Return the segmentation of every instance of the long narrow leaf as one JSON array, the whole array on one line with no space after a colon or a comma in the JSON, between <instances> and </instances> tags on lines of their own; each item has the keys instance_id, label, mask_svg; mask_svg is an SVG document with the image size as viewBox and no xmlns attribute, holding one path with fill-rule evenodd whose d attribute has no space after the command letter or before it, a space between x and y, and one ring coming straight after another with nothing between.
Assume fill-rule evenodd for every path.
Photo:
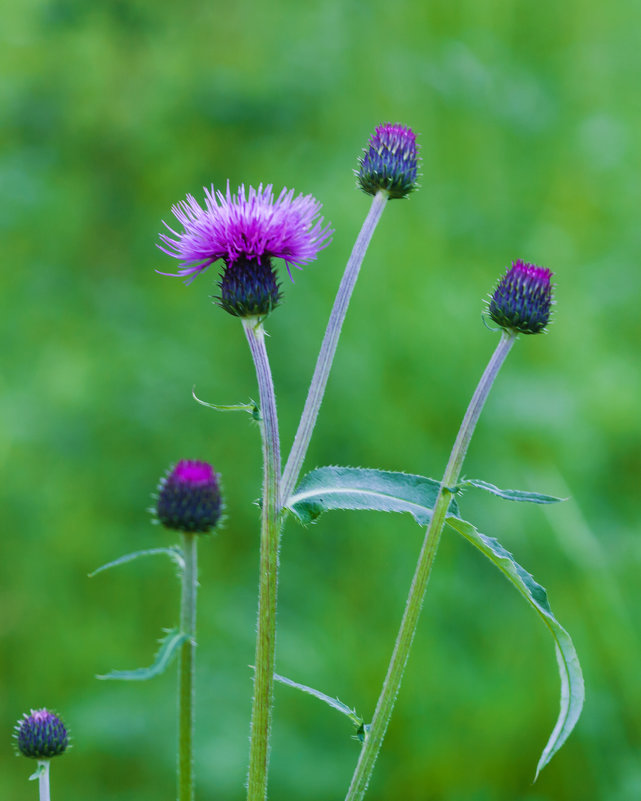
<instances>
[{"instance_id":1,"label":"long narrow leaf","mask_svg":"<svg viewBox=\"0 0 641 801\"><path fill-rule=\"evenodd\" d=\"M557 497L534 492L499 488L492 484L478 479L465 479L459 483L460 487L470 486L481 489L504 499L519 502L528 502L542 504L548 504L561 502L567 499Z\"/></svg>"},{"instance_id":2,"label":"long narrow leaf","mask_svg":"<svg viewBox=\"0 0 641 801\"><path fill-rule=\"evenodd\" d=\"M429 521L441 482L418 475L362 468L329 466L316 469L305 475L285 505L304 525L313 522L325 511L341 509L354 510L373 510L389 512L406 512L411 514L419 525L426 525ZM450 510L453 514L457 514L456 502L452 499Z\"/></svg>"},{"instance_id":3,"label":"long narrow leaf","mask_svg":"<svg viewBox=\"0 0 641 801\"><path fill-rule=\"evenodd\" d=\"M165 547L143 550L127 554L111 562L104 564L88 575L93 577L99 573L119 565L127 563L141 557L162 554L168 555L177 565L181 570L184 569L184 559L182 551L178 546Z\"/></svg>"},{"instance_id":4,"label":"long narrow leaf","mask_svg":"<svg viewBox=\"0 0 641 801\"><path fill-rule=\"evenodd\" d=\"M102 680L117 680L140 681L150 679L164 672L171 663L181 645L189 639L188 635L179 631L178 629L171 629L161 641L161 646L151 666L132 670L112 671L106 674L95 677Z\"/></svg>"},{"instance_id":5,"label":"long narrow leaf","mask_svg":"<svg viewBox=\"0 0 641 801\"><path fill-rule=\"evenodd\" d=\"M280 683L297 689L305 693L313 696L329 705L331 707L339 711L349 718L357 728L362 727L364 723L363 719L352 709L338 699L329 696L322 692L305 685L295 682L285 677L275 673L274 680Z\"/></svg>"},{"instance_id":6,"label":"long narrow leaf","mask_svg":"<svg viewBox=\"0 0 641 801\"><path fill-rule=\"evenodd\" d=\"M505 576L534 609L548 629L554 639L561 683L560 712L555 726L538 762L535 778L565 742L573 729L580 715L584 699L584 686L582 672L574 646L568 633L558 622L550 609L546 592L497 540L481 533L472 524L450 515L446 523L479 549Z\"/></svg>"}]
</instances>

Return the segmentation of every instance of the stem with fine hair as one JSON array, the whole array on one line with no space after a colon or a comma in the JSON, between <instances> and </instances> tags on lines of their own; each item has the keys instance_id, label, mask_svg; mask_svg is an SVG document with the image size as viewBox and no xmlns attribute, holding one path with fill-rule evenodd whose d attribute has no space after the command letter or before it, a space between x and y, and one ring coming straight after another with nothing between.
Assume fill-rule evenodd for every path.
<instances>
[{"instance_id":1,"label":"stem with fine hair","mask_svg":"<svg viewBox=\"0 0 641 801\"><path fill-rule=\"evenodd\" d=\"M309 444L323 398L329 374L352 293L368 246L388 199L387 191L379 190L374 197L368 214L359 233L348 261L336 296L319 354L303 411L290 454L283 472L280 501L281 505L285 505L296 484Z\"/></svg>"},{"instance_id":2,"label":"stem with fine hair","mask_svg":"<svg viewBox=\"0 0 641 801\"><path fill-rule=\"evenodd\" d=\"M495 378L516 339L515 332L503 331L499 342L482 376L466 412L452 450L440 487L421 550L392 656L371 724L368 730L345 801L360 801L366 792L392 713L399 690L418 622L428 582L454 488L459 478L465 456L475 427Z\"/></svg>"},{"instance_id":3,"label":"stem with fine hair","mask_svg":"<svg viewBox=\"0 0 641 801\"><path fill-rule=\"evenodd\" d=\"M178 740L178 801L194 801L194 775L193 748L195 713L195 653L197 573L197 534L183 532L182 537L184 564L182 579L180 623L180 631L189 637L180 647L178 700L179 731Z\"/></svg>"},{"instance_id":4,"label":"stem with fine hair","mask_svg":"<svg viewBox=\"0 0 641 801\"><path fill-rule=\"evenodd\" d=\"M37 764L38 768L37 772L39 787L39 801L50 801L50 774L49 776L50 762L49 758L44 760L39 760ZM31 778L35 778L34 774Z\"/></svg>"},{"instance_id":5,"label":"stem with fine hair","mask_svg":"<svg viewBox=\"0 0 641 801\"><path fill-rule=\"evenodd\" d=\"M278 425L274 387L265 345L265 333L260 321L255 318L243 318L243 324L256 371L260 398L264 480L263 484L260 551L258 614L256 645L254 691L251 725L247 801L263 801L266 797L273 695L278 577L278 559L281 525L279 495L281 466Z\"/></svg>"}]
</instances>

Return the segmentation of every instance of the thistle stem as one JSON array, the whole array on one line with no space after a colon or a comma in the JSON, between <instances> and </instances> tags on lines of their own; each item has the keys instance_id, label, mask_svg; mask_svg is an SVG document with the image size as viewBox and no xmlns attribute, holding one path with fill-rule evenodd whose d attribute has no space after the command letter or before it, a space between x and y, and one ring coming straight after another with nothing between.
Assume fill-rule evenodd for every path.
<instances>
[{"instance_id":1,"label":"thistle stem","mask_svg":"<svg viewBox=\"0 0 641 801\"><path fill-rule=\"evenodd\" d=\"M459 478L463 463L473 432L493 383L505 359L516 339L514 332L503 331L499 342L481 378L466 412L456 439L444 474L421 550L392 656L373 717L345 801L360 801L366 792L392 713L399 690L418 622L428 582L454 488Z\"/></svg>"},{"instance_id":2,"label":"thistle stem","mask_svg":"<svg viewBox=\"0 0 641 801\"><path fill-rule=\"evenodd\" d=\"M280 501L281 505L285 505L298 479L310 441L323 398L342 327L355 284L370 241L384 210L388 197L387 192L381 190L374 196L370 209L355 243L344 272L332 309L294 442L283 473Z\"/></svg>"},{"instance_id":3,"label":"thistle stem","mask_svg":"<svg viewBox=\"0 0 641 801\"><path fill-rule=\"evenodd\" d=\"M262 324L256 318L247 318L242 321L255 366L260 396L264 479L263 486L261 525L258 614L256 645L254 691L251 722L247 801L262 801L266 798L273 696L273 679L275 659L276 620L280 534L281 528L279 493L281 467L278 425L275 395Z\"/></svg>"},{"instance_id":4,"label":"thistle stem","mask_svg":"<svg viewBox=\"0 0 641 801\"><path fill-rule=\"evenodd\" d=\"M181 645L179 667L178 692L178 711L179 723L178 746L178 801L194 801L194 779L193 746L195 715L195 654L197 574L197 534L182 533L184 564L182 579L180 625L181 632L190 638Z\"/></svg>"},{"instance_id":5,"label":"thistle stem","mask_svg":"<svg viewBox=\"0 0 641 801\"><path fill-rule=\"evenodd\" d=\"M50 777L49 773L50 765L50 759L38 760L39 801L50 801Z\"/></svg>"}]
</instances>

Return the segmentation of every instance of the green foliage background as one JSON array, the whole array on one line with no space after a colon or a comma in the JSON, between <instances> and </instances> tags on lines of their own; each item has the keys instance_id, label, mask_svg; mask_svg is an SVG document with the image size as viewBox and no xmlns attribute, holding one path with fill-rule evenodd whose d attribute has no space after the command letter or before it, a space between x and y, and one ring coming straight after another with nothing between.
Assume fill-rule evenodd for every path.
<instances>
[{"instance_id":1,"label":"green foliage background","mask_svg":"<svg viewBox=\"0 0 641 801\"><path fill-rule=\"evenodd\" d=\"M465 406L496 339L481 323L482 300L511 259L519 257L550 267L557 275L557 313L549 334L519 342L494 388L466 462L466 473L500 485L572 496L562 508L539 509L470 493L461 503L465 516L502 541L548 589L554 611L573 636L585 670L588 700L577 731L533 787L534 767L556 717L558 688L552 644L526 605L477 553L451 535L444 539L399 702L369 796L371 800L438 801L637 801L641 792L641 756L639 479L641 463L639 273L640 6L630 0L601 4L578 2L360 0L254 3L25 0L5 5L0 36L2 146L0 154L3 248L0 464L3 535L0 541L0 716L6 744L0 750L0 798L34 798L27 762L11 755L10 728L23 711L44 705L60 710L74 734L74 749L53 765L54 795L71 801L148 801L174 797L174 671L141 686L97 682L93 674L150 663L160 631L177 623L177 584L168 561L138 562L88 580L89 571L127 551L174 542L149 522L150 495L165 467L181 457L210 459L223 474L228 518L224 531L201 545L197 752L198 798L242 799L246 768L255 610L260 467L258 433L244 415L218 415L193 403L190 388L211 402L234 403L256 396L255 380L239 323L213 307L214 269L188 287L154 272L176 266L154 247L172 203L208 185L272 183L316 195L336 230L332 246L296 278L268 325L285 452L291 442L337 282L368 206L351 173L375 124L398 120L420 132L423 188L408 200L389 204L364 265L306 466L339 462L440 476ZM422 534L409 518L355 513L328 515L307 531L290 522L283 543L278 671L371 714L400 616ZM311 801L341 798L358 754L347 721L307 696L278 687L270 797Z\"/></svg>"}]
</instances>

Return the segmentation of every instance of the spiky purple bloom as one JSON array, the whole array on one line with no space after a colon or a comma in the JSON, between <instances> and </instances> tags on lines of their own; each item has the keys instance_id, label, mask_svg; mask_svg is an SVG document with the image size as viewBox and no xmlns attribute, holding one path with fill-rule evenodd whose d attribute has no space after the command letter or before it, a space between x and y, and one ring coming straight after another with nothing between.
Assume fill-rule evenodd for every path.
<instances>
[{"instance_id":1,"label":"spiky purple bloom","mask_svg":"<svg viewBox=\"0 0 641 801\"><path fill-rule=\"evenodd\" d=\"M525 334L534 334L543 332L550 318L551 307L553 302L551 278L553 274L549 269L518 260L516 260L500 280L489 302L488 309L491 319L503 328Z\"/></svg>"},{"instance_id":2,"label":"spiky purple bloom","mask_svg":"<svg viewBox=\"0 0 641 801\"><path fill-rule=\"evenodd\" d=\"M397 124L386 123L377 127L374 134L370 138L368 145L359 161L360 167L356 172L358 185L366 194L375 195L381 190L386 191L390 199L407 197L416 186L418 164L416 136L410 128Z\"/></svg>"},{"instance_id":3,"label":"spiky purple bloom","mask_svg":"<svg viewBox=\"0 0 641 801\"><path fill-rule=\"evenodd\" d=\"M158 519L165 527L189 533L204 533L214 528L220 519L222 508L222 501L219 483L219 477L208 462L181 460L175 466L159 483L157 502L155 511Z\"/></svg>"},{"instance_id":4,"label":"spiky purple bloom","mask_svg":"<svg viewBox=\"0 0 641 801\"><path fill-rule=\"evenodd\" d=\"M24 756L41 760L48 759L61 754L67 749L69 742L69 736L64 724L59 716L45 708L30 711L29 715L25 713L22 719L15 726L14 736L18 752Z\"/></svg>"},{"instance_id":5,"label":"spiky purple bloom","mask_svg":"<svg viewBox=\"0 0 641 801\"><path fill-rule=\"evenodd\" d=\"M236 316L265 315L277 305L280 295L271 259L282 258L291 277L291 266L299 269L316 258L319 251L328 245L333 232L320 216L321 204L311 195L294 195L294 190L283 189L275 199L271 185L250 188L247 194L243 185L232 195L228 182L226 193L205 188L205 206L204 210L192 195L172 207L172 211L183 230L179 232L166 225L171 234L160 234L160 250L181 261L177 275L191 280L220 258L226 266L220 284L221 294L218 304Z\"/></svg>"}]
</instances>

